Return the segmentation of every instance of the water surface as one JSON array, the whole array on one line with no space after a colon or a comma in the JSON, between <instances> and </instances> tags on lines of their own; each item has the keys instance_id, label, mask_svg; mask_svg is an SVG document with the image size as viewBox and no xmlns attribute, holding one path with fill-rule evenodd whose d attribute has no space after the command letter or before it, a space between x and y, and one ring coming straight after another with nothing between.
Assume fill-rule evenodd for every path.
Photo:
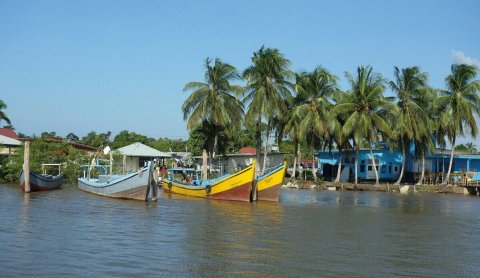
<instances>
[{"instance_id":1,"label":"water surface","mask_svg":"<svg viewBox=\"0 0 480 278\"><path fill-rule=\"evenodd\" d=\"M99 277L110 276L172 276L191 277L232 276L255 277L378 277L395 276L436 277L478 277L480 269L477 259L480 255L480 198L460 195L425 194L405 195L377 192L344 192L297 190L282 190L279 203L245 203L208 200L165 194L155 203L109 199L78 191L75 186L66 185L58 191L22 194L18 186L0 184L0 276L83 276Z\"/></svg>"}]
</instances>

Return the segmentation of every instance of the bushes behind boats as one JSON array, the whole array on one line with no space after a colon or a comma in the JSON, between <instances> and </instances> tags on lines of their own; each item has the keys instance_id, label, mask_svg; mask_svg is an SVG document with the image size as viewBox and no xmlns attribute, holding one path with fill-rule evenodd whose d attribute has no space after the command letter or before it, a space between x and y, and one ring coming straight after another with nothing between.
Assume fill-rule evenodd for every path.
<instances>
[{"instance_id":1,"label":"bushes behind boats","mask_svg":"<svg viewBox=\"0 0 480 278\"><path fill-rule=\"evenodd\" d=\"M67 183L76 184L77 178L81 176L82 172L80 166L88 163L89 157L85 154L83 150L76 149L66 142L47 142L41 139L32 139L30 147L30 170L41 173L42 169L42 163L62 163L62 171L65 175L65 179ZM16 183L19 179L19 173L23 166L24 150L23 146L16 150L16 153L9 158L5 158L1 163L0 174L0 182L5 183ZM58 174L58 167L50 166L46 168L48 174L54 175Z\"/></svg>"}]
</instances>

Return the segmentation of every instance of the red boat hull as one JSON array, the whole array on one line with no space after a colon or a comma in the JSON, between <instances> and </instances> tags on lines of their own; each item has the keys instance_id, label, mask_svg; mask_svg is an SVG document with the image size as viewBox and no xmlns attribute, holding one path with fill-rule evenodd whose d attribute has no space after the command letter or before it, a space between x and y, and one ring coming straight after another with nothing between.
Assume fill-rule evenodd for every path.
<instances>
[{"instance_id":1,"label":"red boat hull","mask_svg":"<svg viewBox=\"0 0 480 278\"><path fill-rule=\"evenodd\" d=\"M267 201L278 202L280 192L282 184L277 184L277 185L270 187L261 191L258 191L257 196L257 200L262 201Z\"/></svg>"}]
</instances>

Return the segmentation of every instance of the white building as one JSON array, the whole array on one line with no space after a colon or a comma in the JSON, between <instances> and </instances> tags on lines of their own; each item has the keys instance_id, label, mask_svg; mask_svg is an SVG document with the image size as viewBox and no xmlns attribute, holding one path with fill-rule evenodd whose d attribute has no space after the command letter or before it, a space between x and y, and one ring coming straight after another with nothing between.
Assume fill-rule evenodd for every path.
<instances>
[{"instance_id":1,"label":"white building","mask_svg":"<svg viewBox=\"0 0 480 278\"><path fill-rule=\"evenodd\" d=\"M121 154L124 155L125 169L126 172L134 172L143 167L146 161L151 161L155 159L159 159L170 158L171 154L157 150L138 142L129 145L118 149L116 151Z\"/></svg>"}]
</instances>

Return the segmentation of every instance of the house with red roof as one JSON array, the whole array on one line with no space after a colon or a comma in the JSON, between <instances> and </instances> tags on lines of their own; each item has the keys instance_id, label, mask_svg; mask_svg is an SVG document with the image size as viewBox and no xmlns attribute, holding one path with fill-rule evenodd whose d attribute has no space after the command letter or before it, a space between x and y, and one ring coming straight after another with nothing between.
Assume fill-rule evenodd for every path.
<instances>
[{"instance_id":1,"label":"house with red roof","mask_svg":"<svg viewBox=\"0 0 480 278\"><path fill-rule=\"evenodd\" d=\"M9 128L0 128L0 155L3 156L9 156L13 154L16 148L20 147L22 143L19 139L20 139L16 133L15 132L15 131Z\"/></svg>"}]
</instances>

